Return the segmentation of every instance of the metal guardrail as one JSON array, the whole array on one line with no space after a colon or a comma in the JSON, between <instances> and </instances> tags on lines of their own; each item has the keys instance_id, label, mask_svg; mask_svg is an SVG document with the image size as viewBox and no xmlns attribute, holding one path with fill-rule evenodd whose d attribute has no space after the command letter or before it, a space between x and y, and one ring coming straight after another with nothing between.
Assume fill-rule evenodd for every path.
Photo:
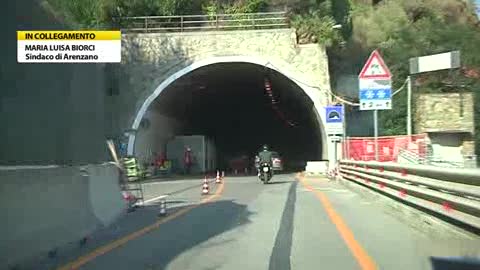
<instances>
[{"instance_id":1,"label":"metal guardrail","mask_svg":"<svg viewBox=\"0 0 480 270\"><path fill-rule=\"evenodd\" d=\"M455 221L471 227L480 230L480 170L475 169L444 168L425 165L407 165L391 163L352 161L342 160L339 167L339 176L343 179L352 181L397 198L401 200L428 210Z\"/></svg>"},{"instance_id":2,"label":"metal guardrail","mask_svg":"<svg viewBox=\"0 0 480 270\"><path fill-rule=\"evenodd\" d=\"M200 31L225 30L269 29L276 28L289 28L289 22L286 12L265 12L263 13L249 13L227 14L201 15L160 16L123 17L115 19L116 23L121 28L123 32L144 32L148 33L157 32L177 32Z\"/></svg>"}]
</instances>

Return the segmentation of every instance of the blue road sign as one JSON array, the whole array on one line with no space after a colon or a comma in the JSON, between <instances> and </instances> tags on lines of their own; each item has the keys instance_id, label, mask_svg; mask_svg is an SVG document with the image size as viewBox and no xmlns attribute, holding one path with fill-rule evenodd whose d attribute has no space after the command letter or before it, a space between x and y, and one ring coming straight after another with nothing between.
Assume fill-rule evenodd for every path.
<instances>
[{"instance_id":1,"label":"blue road sign","mask_svg":"<svg viewBox=\"0 0 480 270\"><path fill-rule=\"evenodd\" d=\"M391 100L391 89L360 89L360 100L370 101L373 100Z\"/></svg>"},{"instance_id":2,"label":"blue road sign","mask_svg":"<svg viewBox=\"0 0 480 270\"><path fill-rule=\"evenodd\" d=\"M343 121L343 106L329 106L327 107L326 108L326 122L329 123L342 123Z\"/></svg>"},{"instance_id":3,"label":"blue road sign","mask_svg":"<svg viewBox=\"0 0 480 270\"><path fill-rule=\"evenodd\" d=\"M327 106L326 108L325 106L326 116L326 130L328 135L339 135L343 134L343 128L344 110L343 106Z\"/></svg>"},{"instance_id":4,"label":"blue road sign","mask_svg":"<svg viewBox=\"0 0 480 270\"><path fill-rule=\"evenodd\" d=\"M391 80L385 80L381 81L377 80L372 80L360 79L359 84L360 87L359 92L359 96L360 110L387 110L392 108L392 95Z\"/></svg>"}]
</instances>

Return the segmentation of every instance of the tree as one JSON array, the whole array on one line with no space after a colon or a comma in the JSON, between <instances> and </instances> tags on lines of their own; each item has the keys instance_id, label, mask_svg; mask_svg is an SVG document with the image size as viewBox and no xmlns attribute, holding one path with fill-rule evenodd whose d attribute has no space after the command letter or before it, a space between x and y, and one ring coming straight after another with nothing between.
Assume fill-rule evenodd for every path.
<instances>
[{"instance_id":1,"label":"tree","mask_svg":"<svg viewBox=\"0 0 480 270\"><path fill-rule=\"evenodd\" d=\"M480 56L477 51L480 46L480 33L477 20L476 22L471 15L471 8L460 1L442 0L426 0L419 4L417 1L404 0L406 1L389 1L376 7L366 6L357 6L353 13L354 28L351 43L357 45L366 53L376 48L380 49L394 76L393 80L394 88L401 87L408 74L408 58L460 49L462 66L461 70L456 72L433 72L420 76L421 86L415 89L416 92L427 92L436 93L440 92L457 91L460 85L466 90L474 92L476 100L475 104L476 132L477 153L480 153L480 124L478 120L480 116ZM405 90L394 97L393 110L383 111L379 114L382 135L405 134L406 101Z\"/></svg>"},{"instance_id":2,"label":"tree","mask_svg":"<svg viewBox=\"0 0 480 270\"><path fill-rule=\"evenodd\" d=\"M328 47L339 44L343 39L339 31L338 31L333 27L338 23L333 16L332 3L330 0L310 0L300 5L292 11L294 14L291 20L292 26L296 29L299 41L299 43L319 43Z\"/></svg>"},{"instance_id":3,"label":"tree","mask_svg":"<svg viewBox=\"0 0 480 270\"><path fill-rule=\"evenodd\" d=\"M92 29L97 28L107 28L114 25L114 19L118 17L139 16L148 16L155 15L160 16L164 15L167 16L191 13L195 9L194 1L188 0L48 0L51 5L65 18L66 22L75 27L80 28Z\"/></svg>"}]
</instances>

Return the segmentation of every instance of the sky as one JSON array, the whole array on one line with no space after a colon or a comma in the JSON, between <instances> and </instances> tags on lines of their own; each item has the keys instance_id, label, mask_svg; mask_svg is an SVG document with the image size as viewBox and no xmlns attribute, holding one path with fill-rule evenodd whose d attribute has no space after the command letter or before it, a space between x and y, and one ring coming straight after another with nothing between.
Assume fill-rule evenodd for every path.
<instances>
[{"instance_id":1,"label":"sky","mask_svg":"<svg viewBox=\"0 0 480 270\"><path fill-rule=\"evenodd\" d=\"M475 2L477 6L477 14L480 18L480 0L475 0Z\"/></svg>"}]
</instances>

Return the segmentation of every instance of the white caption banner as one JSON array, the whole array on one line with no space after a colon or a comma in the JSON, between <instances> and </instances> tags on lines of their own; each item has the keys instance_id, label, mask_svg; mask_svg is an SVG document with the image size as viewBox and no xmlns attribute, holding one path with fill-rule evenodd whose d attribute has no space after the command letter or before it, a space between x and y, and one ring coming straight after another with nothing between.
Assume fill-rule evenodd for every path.
<instances>
[{"instance_id":1,"label":"white caption banner","mask_svg":"<svg viewBox=\"0 0 480 270\"><path fill-rule=\"evenodd\" d=\"M20 63L121 63L121 40L87 40L79 41L64 40L60 41L44 40L18 40L17 47L17 61Z\"/></svg>"}]
</instances>

